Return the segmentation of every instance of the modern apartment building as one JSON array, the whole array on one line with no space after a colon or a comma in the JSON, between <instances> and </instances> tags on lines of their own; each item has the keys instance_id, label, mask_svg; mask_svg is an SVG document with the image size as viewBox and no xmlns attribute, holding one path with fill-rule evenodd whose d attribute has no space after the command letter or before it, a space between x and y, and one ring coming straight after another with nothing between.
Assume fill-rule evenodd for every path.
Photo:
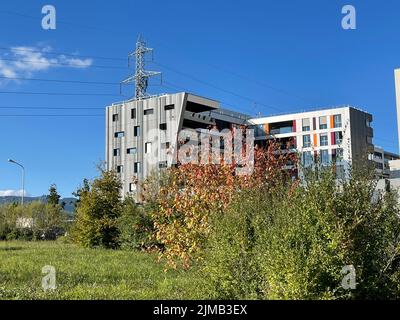
<instances>
[{"instance_id":1,"label":"modern apartment building","mask_svg":"<svg viewBox=\"0 0 400 320\"><path fill-rule=\"evenodd\" d=\"M252 119L249 121L257 127L256 139L260 145L269 139L274 138L281 142L283 147L287 146L291 149L300 152L303 167L308 167L318 161L322 164L327 164L336 163L337 172L339 176L344 176L345 172L349 169L350 165L358 161L367 161L367 155L374 152L373 140L373 130L371 126L372 120L372 115L358 109L348 106L343 106L312 111L288 114Z\"/></svg>"},{"instance_id":2,"label":"modern apartment building","mask_svg":"<svg viewBox=\"0 0 400 320\"><path fill-rule=\"evenodd\" d=\"M399 160L400 159L399 155L386 151L382 148L378 146L375 146L374 149L373 162L374 160L376 170L379 177L384 178L390 178L390 163L395 160Z\"/></svg>"},{"instance_id":3,"label":"modern apartment building","mask_svg":"<svg viewBox=\"0 0 400 320\"><path fill-rule=\"evenodd\" d=\"M106 163L108 170L114 170L120 175L123 187L123 195L130 194L137 196L140 192L140 184L153 170L160 170L175 165L177 161L175 150L178 143L178 136L182 129L193 129L197 130L215 128L219 130L232 129L247 123L247 116L236 112L222 109L217 101L187 93L176 93L149 97L144 99L133 99L113 104L107 107L106 114Z\"/></svg>"},{"instance_id":4,"label":"modern apartment building","mask_svg":"<svg viewBox=\"0 0 400 320\"><path fill-rule=\"evenodd\" d=\"M255 129L255 144L265 145L267 140L274 138L281 142L284 149L290 142L289 149L300 151L302 164L306 167L318 160L323 164L336 163L337 174L343 176L350 165L358 161L366 162L368 154L376 160L379 148L374 154L374 147L372 143L373 131L371 126L372 116L365 112L349 106L330 108L304 112L249 119L248 115L220 108L218 101L183 92L149 97L142 99L133 99L113 104L106 109L106 162L108 170L114 170L120 175L123 186L123 194L140 195L140 183L152 172L175 165L177 161L176 148L179 140L186 139L178 136L181 131L188 128L193 129L198 133L203 129L215 128L218 130L240 128L243 124ZM395 156L387 153L388 156Z\"/></svg>"}]
</instances>

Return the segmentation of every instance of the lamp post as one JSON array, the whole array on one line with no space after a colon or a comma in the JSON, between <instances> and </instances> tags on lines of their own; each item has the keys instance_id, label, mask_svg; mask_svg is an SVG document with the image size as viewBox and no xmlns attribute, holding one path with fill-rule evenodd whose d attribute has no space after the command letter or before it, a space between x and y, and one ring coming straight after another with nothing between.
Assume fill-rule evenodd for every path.
<instances>
[{"instance_id":1,"label":"lamp post","mask_svg":"<svg viewBox=\"0 0 400 320\"><path fill-rule=\"evenodd\" d=\"M25 178L25 170L24 166L17 162L17 161L10 159L8 159L8 162L15 164L21 167L22 169L22 190L21 201L21 205L25 204L24 203L24 186L25 180L24 182Z\"/></svg>"}]
</instances>

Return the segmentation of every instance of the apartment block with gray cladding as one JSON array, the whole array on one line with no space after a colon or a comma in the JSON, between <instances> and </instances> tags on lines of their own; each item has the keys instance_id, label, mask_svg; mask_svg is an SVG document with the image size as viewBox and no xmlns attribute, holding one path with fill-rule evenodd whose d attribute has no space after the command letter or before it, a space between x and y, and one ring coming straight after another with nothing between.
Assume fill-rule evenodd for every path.
<instances>
[{"instance_id":1,"label":"apartment block with gray cladding","mask_svg":"<svg viewBox=\"0 0 400 320\"><path fill-rule=\"evenodd\" d=\"M121 177L123 195L130 194L139 198L141 182L154 171L162 170L177 163L176 155L178 136L182 129L208 129L212 127L220 130L247 123L247 116L236 112L220 109L220 103L214 100L187 93L177 93L155 96L138 100L134 99L112 104L106 108L106 164L108 170L115 170Z\"/></svg>"}]
</instances>

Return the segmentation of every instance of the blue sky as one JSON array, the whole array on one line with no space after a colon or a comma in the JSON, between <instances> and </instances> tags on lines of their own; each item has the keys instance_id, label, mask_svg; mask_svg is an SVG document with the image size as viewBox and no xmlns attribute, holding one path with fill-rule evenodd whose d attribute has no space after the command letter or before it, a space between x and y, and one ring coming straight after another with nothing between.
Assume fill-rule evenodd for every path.
<instances>
[{"instance_id":1,"label":"blue sky","mask_svg":"<svg viewBox=\"0 0 400 320\"><path fill-rule=\"evenodd\" d=\"M391 151L397 151L393 69L400 66L400 18L400 2L393 0L334 1L308 0L300 1L288 0L186 1L182 0L160 1L70 1L3 0L0 9L0 76L90 82L106 82L106 84L31 81L0 79L0 194L11 194L20 188L20 169L6 162L8 158L14 158L26 166L26 190L31 195L45 194L50 184L55 182L62 196L70 196L85 177L90 178L96 176L96 164L104 159L105 129L104 107L111 102L123 100L117 83L133 71L127 68L126 56L134 47L137 36L141 33L150 47L154 47L154 62L148 64L148 69L163 71L164 86L156 79L152 80L151 93L182 91L181 88L222 101L223 106L247 113L265 115L289 111L299 111L316 107L350 104L372 113L374 117L375 143ZM41 26L41 8L47 4L55 5L57 15L57 30L43 30ZM357 30L343 30L341 26L342 6L350 3L357 9ZM21 94L21 92L61 93L69 95L55 95ZM128 96L133 92L132 87L125 87L122 94ZM40 107L65 109L36 109ZM85 110L71 108L94 108Z\"/></svg>"}]
</instances>

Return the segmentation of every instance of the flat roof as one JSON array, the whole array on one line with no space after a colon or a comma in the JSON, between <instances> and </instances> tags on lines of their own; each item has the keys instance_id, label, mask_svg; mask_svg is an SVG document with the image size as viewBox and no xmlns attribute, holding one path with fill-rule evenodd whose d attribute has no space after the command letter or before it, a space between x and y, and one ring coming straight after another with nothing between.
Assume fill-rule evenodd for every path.
<instances>
[{"instance_id":1,"label":"flat roof","mask_svg":"<svg viewBox=\"0 0 400 320\"><path fill-rule=\"evenodd\" d=\"M155 95L151 95L145 98L139 99L134 98L130 98L126 100L115 102L107 106L108 107L119 105L136 101L140 101L145 100L157 98L182 94L187 94L188 98L188 101L200 104L202 104L210 106L214 109L215 109L219 108L220 104L219 100L212 99L202 96L187 92L178 92L174 93L164 93Z\"/></svg>"},{"instance_id":2,"label":"flat roof","mask_svg":"<svg viewBox=\"0 0 400 320\"><path fill-rule=\"evenodd\" d=\"M338 106L318 107L300 110L298 111L289 111L278 113L267 115L262 115L254 117L251 118L254 119L265 118L274 117L288 115L295 114L308 113L320 111L334 110L335 109L349 108L362 112L369 114L369 113L362 109L349 105L338 105Z\"/></svg>"}]
</instances>

